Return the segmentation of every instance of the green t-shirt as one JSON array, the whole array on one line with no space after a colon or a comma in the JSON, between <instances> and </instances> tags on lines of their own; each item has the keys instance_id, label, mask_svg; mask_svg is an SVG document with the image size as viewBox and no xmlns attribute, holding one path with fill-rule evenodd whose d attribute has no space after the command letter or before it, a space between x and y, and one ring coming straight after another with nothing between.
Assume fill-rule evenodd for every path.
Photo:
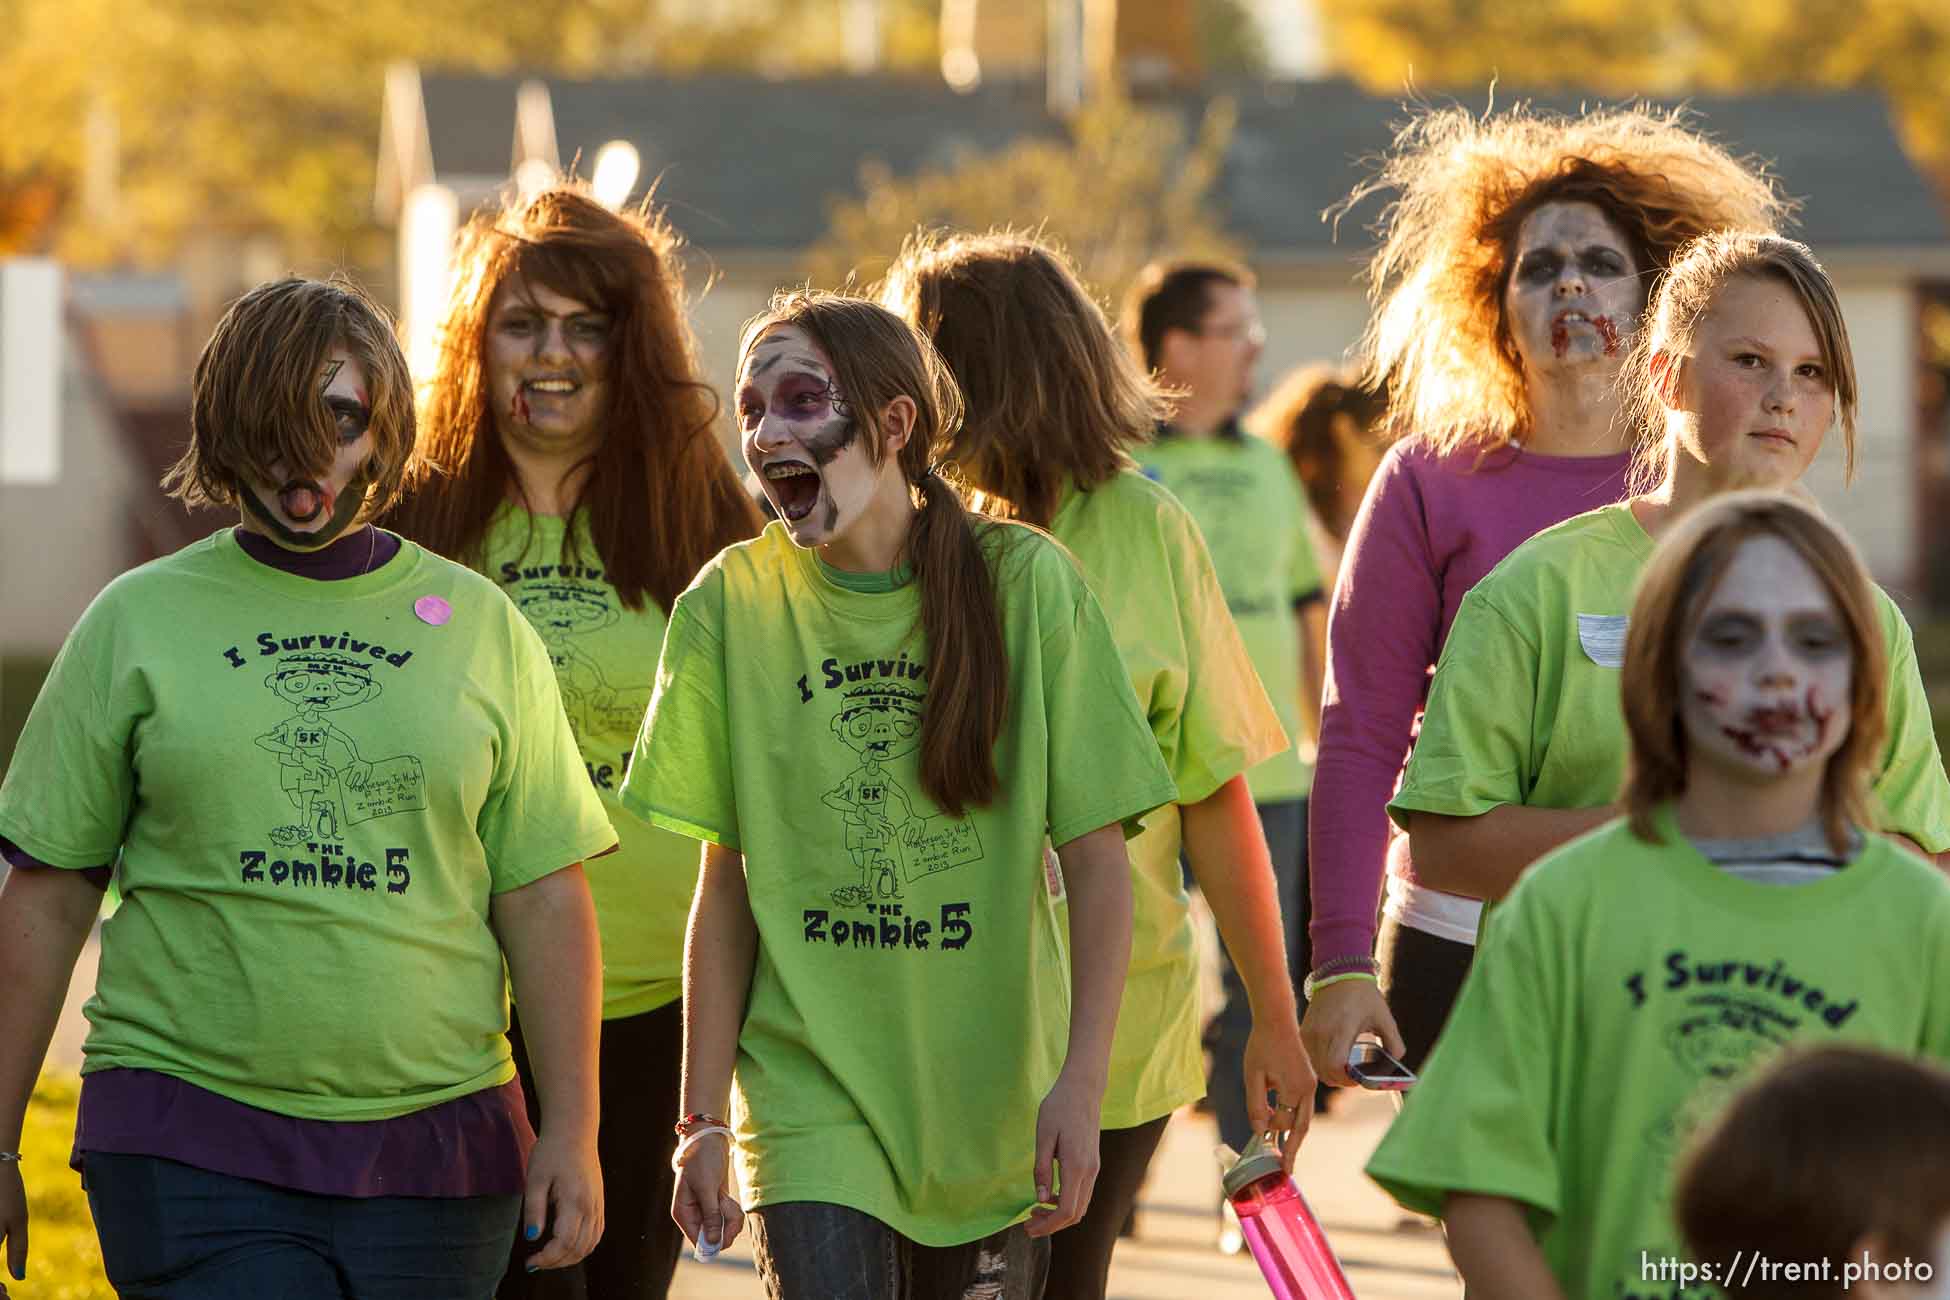
<instances>
[{"instance_id":1,"label":"green t-shirt","mask_svg":"<svg viewBox=\"0 0 1950 1300\"><path fill-rule=\"evenodd\" d=\"M664 1006L681 996L684 934L700 856L696 841L648 824L623 808L617 797L649 700L666 624L664 611L648 596L640 610L627 609L605 577L583 513L578 515L576 559L565 552L566 522L560 517L536 516L509 504L496 514L485 541L483 571L500 584L541 637L553 663L563 703L591 783L609 815L619 841L619 851L585 865L601 935L604 971L604 1018L632 1016Z\"/></svg>"},{"instance_id":2,"label":"green t-shirt","mask_svg":"<svg viewBox=\"0 0 1950 1300\"><path fill-rule=\"evenodd\" d=\"M1248 435L1195 439L1166 434L1137 453L1145 475L1165 485L1188 509L1203 535L1227 603L1252 662L1269 695L1290 743L1247 774L1255 800L1266 803L1305 798L1311 785L1311 767L1299 758L1302 727L1298 603L1321 594L1321 577L1307 532L1308 513L1302 488L1285 454L1263 439Z\"/></svg>"},{"instance_id":3,"label":"green t-shirt","mask_svg":"<svg viewBox=\"0 0 1950 1300\"><path fill-rule=\"evenodd\" d=\"M1950 1058L1950 881L1913 855L1874 835L1851 865L1821 880L1787 887L1743 880L1709 864L1675 828L1668 809L1660 818L1661 845L1646 844L1618 819L1546 856L1487 915L1480 952L1423 1075L1366 1168L1404 1207L1437 1215L1451 1191L1500 1196L1521 1202L1553 1272L1569 1296L1614 1297L1648 1293L1642 1258L1682 1257L1669 1199L1674 1157L1752 1069L1786 1044L1852 1043Z\"/></svg>"},{"instance_id":4,"label":"green t-shirt","mask_svg":"<svg viewBox=\"0 0 1950 1300\"><path fill-rule=\"evenodd\" d=\"M728 548L707 566L673 609L649 715L621 794L625 805L655 823L741 852L759 942L736 1064L739 1175L749 1207L809 1199L855 1207L928 1246L966 1243L1023 1218L1033 1203L1034 1122L1064 1055L1070 1003L1069 969L1045 875L1044 848L1157 809L1178 797L1096 602L1062 550L1026 528L986 525L1007 646L1010 703L995 753L1002 784L996 801L957 820L940 812L921 789L917 751L930 678L916 584L838 572L791 543L776 521L757 540Z\"/></svg>"},{"instance_id":5,"label":"green t-shirt","mask_svg":"<svg viewBox=\"0 0 1950 1300\"><path fill-rule=\"evenodd\" d=\"M1618 686L1627 622L1637 580L1655 545L1625 503L1584 513L1539 534L1513 551L1465 597L1440 658L1411 762L1389 812L1405 827L1414 811L1473 817L1505 804L1571 809L1611 804L1622 791L1630 751ZM1873 787L1885 831L1902 833L1933 854L1950 848L1950 786L1939 754L1909 626L1881 588L1876 592L1888 657L1887 738Z\"/></svg>"},{"instance_id":6,"label":"green t-shirt","mask_svg":"<svg viewBox=\"0 0 1950 1300\"><path fill-rule=\"evenodd\" d=\"M1241 643L1196 524L1166 489L1129 470L1087 493L1070 492L1052 520L1050 530L1073 553L1104 610L1133 686L1184 803L1197 803L1256 762L1285 748L1285 735ZM1197 990L1197 950L1179 858L1182 837L1175 805L1155 814L1128 847L1133 870L1134 939L1101 1118L1105 1130L1133 1127L1167 1113L1204 1092L1204 1068Z\"/></svg>"},{"instance_id":7,"label":"green t-shirt","mask_svg":"<svg viewBox=\"0 0 1950 1300\"><path fill-rule=\"evenodd\" d=\"M374 573L325 583L252 561L227 530L116 579L92 603L66 641L29 718L0 797L0 832L52 867L81 868L116 861L123 904L105 924L83 1072L124 1067L160 1071L248 1105L299 1118L340 1121L389 1119L510 1079L502 952L489 923L489 899L610 848L616 839L582 771L542 643L493 584L410 543Z\"/></svg>"}]
</instances>

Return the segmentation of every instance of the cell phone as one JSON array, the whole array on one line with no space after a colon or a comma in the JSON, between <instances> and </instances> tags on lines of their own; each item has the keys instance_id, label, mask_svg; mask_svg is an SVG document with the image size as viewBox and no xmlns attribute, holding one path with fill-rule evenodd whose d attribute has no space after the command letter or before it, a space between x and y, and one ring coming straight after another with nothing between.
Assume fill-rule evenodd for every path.
<instances>
[{"instance_id":1,"label":"cell phone","mask_svg":"<svg viewBox=\"0 0 1950 1300\"><path fill-rule=\"evenodd\" d=\"M1348 1074L1363 1088L1375 1090L1404 1090L1416 1083L1416 1075L1386 1051L1380 1043L1366 1040L1357 1040L1349 1051Z\"/></svg>"}]
</instances>

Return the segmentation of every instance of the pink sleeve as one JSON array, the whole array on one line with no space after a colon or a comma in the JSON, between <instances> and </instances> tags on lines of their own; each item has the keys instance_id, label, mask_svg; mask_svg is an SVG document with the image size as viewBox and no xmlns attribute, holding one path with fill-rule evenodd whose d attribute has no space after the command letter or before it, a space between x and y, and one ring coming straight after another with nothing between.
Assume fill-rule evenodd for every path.
<instances>
[{"instance_id":1,"label":"pink sleeve","mask_svg":"<svg viewBox=\"0 0 1950 1300\"><path fill-rule=\"evenodd\" d=\"M1386 808L1410 745L1413 720L1426 695L1428 669L1437 657L1443 609L1424 497L1414 467L1399 445L1384 459L1368 489L1351 531L1329 614L1326 671L1317 762L1309 805L1310 963L1314 968L1334 958L1372 955L1390 832Z\"/></svg>"}]
</instances>

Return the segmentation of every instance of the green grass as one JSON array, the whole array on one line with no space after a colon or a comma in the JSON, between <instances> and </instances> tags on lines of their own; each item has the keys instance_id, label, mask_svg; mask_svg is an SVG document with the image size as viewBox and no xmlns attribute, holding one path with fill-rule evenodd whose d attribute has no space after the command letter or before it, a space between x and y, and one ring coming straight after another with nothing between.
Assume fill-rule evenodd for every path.
<instances>
[{"instance_id":1,"label":"green grass","mask_svg":"<svg viewBox=\"0 0 1950 1300\"><path fill-rule=\"evenodd\" d=\"M27 1300L116 1300L104 1275L96 1235L79 1177L69 1166L80 1080L73 1074L43 1075L29 1104L22 1141L22 1170L29 1196L29 1257L25 1284L12 1284L12 1294Z\"/></svg>"}]
</instances>

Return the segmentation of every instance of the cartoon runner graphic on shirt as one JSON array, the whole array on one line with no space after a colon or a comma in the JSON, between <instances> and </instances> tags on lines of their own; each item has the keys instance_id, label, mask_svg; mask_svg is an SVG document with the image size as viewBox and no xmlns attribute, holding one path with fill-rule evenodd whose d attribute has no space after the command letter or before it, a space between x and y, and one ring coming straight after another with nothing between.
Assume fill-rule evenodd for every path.
<instances>
[{"instance_id":1,"label":"cartoon runner graphic on shirt","mask_svg":"<svg viewBox=\"0 0 1950 1300\"><path fill-rule=\"evenodd\" d=\"M543 639L555 667L564 707L579 744L588 738L620 732L634 733L648 708L650 689L624 690L611 684L598 661L578 642L578 638L616 623L621 615L604 588L567 581L523 581L511 593L516 605Z\"/></svg>"},{"instance_id":2,"label":"cartoon runner graphic on shirt","mask_svg":"<svg viewBox=\"0 0 1950 1300\"><path fill-rule=\"evenodd\" d=\"M821 797L824 805L843 814L846 847L860 875L859 883L833 891L833 902L842 905L903 898L903 883L981 858L981 843L972 823L917 811L916 802L888 770L886 764L919 748L924 695L908 686L883 681L850 689L831 725L835 736L864 761Z\"/></svg>"},{"instance_id":3,"label":"cartoon runner graphic on shirt","mask_svg":"<svg viewBox=\"0 0 1950 1300\"><path fill-rule=\"evenodd\" d=\"M299 816L299 823L273 829L271 839L281 844L337 839L348 826L397 812L425 810L424 777L418 757L403 755L375 762L364 759L352 737L327 718L328 713L346 710L376 698L383 691L365 660L338 653L304 653L284 656L264 684L294 708L294 714L254 740L257 746L279 756L281 786Z\"/></svg>"},{"instance_id":4,"label":"cartoon runner graphic on shirt","mask_svg":"<svg viewBox=\"0 0 1950 1300\"><path fill-rule=\"evenodd\" d=\"M1716 994L1689 999L1686 1016L1667 1028L1666 1045L1681 1072L1695 1079L1693 1090L1676 1112L1652 1125L1645 1135L1650 1146L1675 1158L1698 1126L1719 1111L1754 1069L1785 1046L1799 1021L1762 1002L1731 995Z\"/></svg>"}]
</instances>

